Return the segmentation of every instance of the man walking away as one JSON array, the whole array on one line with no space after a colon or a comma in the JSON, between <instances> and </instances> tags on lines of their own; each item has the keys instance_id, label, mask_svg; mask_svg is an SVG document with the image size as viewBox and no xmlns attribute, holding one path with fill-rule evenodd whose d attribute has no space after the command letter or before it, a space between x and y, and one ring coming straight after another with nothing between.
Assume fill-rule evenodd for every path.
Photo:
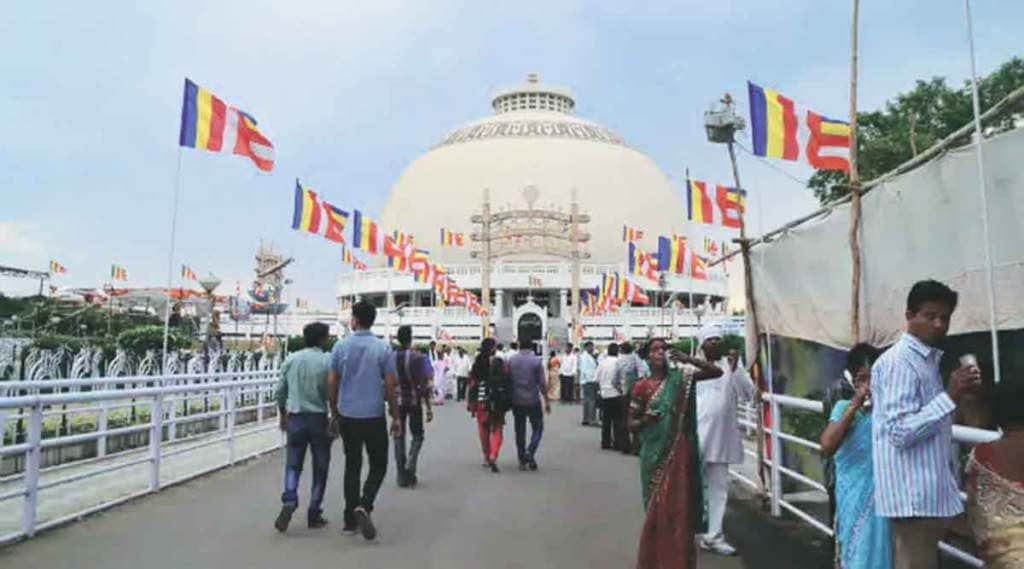
<instances>
[{"instance_id":1,"label":"man walking away","mask_svg":"<svg viewBox=\"0 0 1024 569\"><path fill-rule=\"evenodd\" d=\"M600 391L600 395L602 402L602 419L601 448L611 450L624 450L627 446L626 436L625 409L623 405L623 387L618 380L616 373L619 356L619 345L613 343L608 346L607 355L600 363L595 374Z\"/></svg>"},{"instance_id":2,"label":"man walking away","mask_svg":"<svg viewBox=\"0 0 1024 569\"><path fill-rule=\"evenodd\" d=\"M336 344L332 351L328 383L328 390L332 411L343 441L345 459L344 492L345 496L344 527L343 532L351 534L358 529L367 540L374 539L377 533L371 517L377 493L386 475L388 458L388 428L385 417L385 397L392 420L390 433L395 437L402 433L396 394L396 376L395 361L390 348L386 343L372 334L371 329L376 317L376 308L368 302L362 301L353 305L351 322L352 334ZM364 447L369 460L369 472L360 494L360 482Z\"/></svg>"},{"instance_id":3,"label":"man walking away","mask_svg":"<svg viewBox=\"0 0 1024 569\"><path fill-rule=\"evenodd\" d=\"M579 356L578 365L583 404L583 412L582 425L587 426L593 425L597 427L596 416L596 409L598 393L598 385L595 378L597 363L594 353L594 343L588 340L584 345L584 350Z\"/></svg>"},{"instance_id":4,"label":"man walking away","mask_svg":"<svg viewBox=\"0 0 1024 569\"><path fill-rule=\"evenodd\" d=\"M325 527L328 522L322 515L321 506L325 493L329 467L331 439L329 432L327 393L328 358L323 349L329 338L329 327L319 321L304 326L303 332L306 348L288 356L282 366L276 393L280 429L287 433L286 465L281 510L274 524L278 531L285 532L298 505L298 483L304 463L307 446L312 450L312 483L307 518L307 527L315 529Z\"/></svg>"},{"instance_id":5,"label":"man walking away","mask_svg":"<svg viewBox=\"0 0 1024 569\"><path fill-rule=\"evenodd\" d=\"M577 370L577 356L573 351L573 345L567 343L564 354L561 358L559 373L560 381L561 403L570 403L574 401L575 382Z\"/></svg>"},{"instance_id":6,"label":"man walking away","mask_svg":"<svg viewBox=\"0 0 1024 569\"><path fill-rule=\"evenodd\" d=\"M723 524L729 492L729 464L742 464L744 458L737 414L738 403L752 400L754 392L754 384L748 372L742 365L737 350L730 350L726 356L723 344L724 327L721 323L712 322L702 327L699 333L700 346L704 359L722 370L722 375L715 379L698 382L696 386L698 433L707 484L708 530L700 539L700 547L720 555L734 555L737 551L724 539Z\"/></svg>"},{"instance_id":7,"label":"man walking away","mask_svg":"<svg viewBox=\"0 0 1024 569\"><path fill-rule=\"evenodd\" d=\"M466 397L466 391L469 379L470 372L472 365L472 359L462 347L458 347L454 363L454 371L456 376L457 388L457 401L463 401Z\"/></svg>"},{"instance_id":8,"label":"man walking away","mask_svg":"<svg viewBox=\"0 0 1024 569\"><path fill-rule=\"evenodd\" d=\"M535 458L543 434L544 412L550 413L550 404L547 394L543 361L529 346L530 342L525 338L520 338L519 351L509 359L509 364L512 387L512 410L514 418L516 443L520 470L528 470L536 471L538 467ZM525 441L527 419L529 420L531 431L531 438L528 448ZM544 405L542 410L541 399Z\"/></svg>"},{"instance_id":9,"label":"man walking away","mask_svg":"<svg viewBox=\"0 0 1024 569\"><path fill-rule=\"evenodd\" d=\"M403 325L398 329L397 336L400 347L395 354L395 363L398 382L398 391L397 395L402 432L394 436L397 473L397 483L399 487L415 487L418 482L416 470L418 456L424 441L424 405L426 409L426 422L432 422L433 414L430 399L430 376L426 374L429 367L426 356L412 349L413 330L411 326ZM411 434L411 443L406 456L406 439L405 432L408 428Z\"/></svg>"},{"instance_id":10,"label":"man walking away","mask_svg":"<svg viewBox=\"0 0 1024 569\"><path fill-rule=\"evenodd\" d=\"M977 365L962 365L952 373L945 391L939 367L943 352L937 348L945 338L958 300L958 294L940 282L929 280L916 283L909 292L906 309L907 329L899 340L876 361L872 369L871 393L874 403L873 444L876 514L892 519L894 569L934 569L939 567L937 548L950 519L963 511L956 478L950 466L954 457L952 437L953 414L960 399L976 387L981 376Z\"/></svg>"}]
</instances>

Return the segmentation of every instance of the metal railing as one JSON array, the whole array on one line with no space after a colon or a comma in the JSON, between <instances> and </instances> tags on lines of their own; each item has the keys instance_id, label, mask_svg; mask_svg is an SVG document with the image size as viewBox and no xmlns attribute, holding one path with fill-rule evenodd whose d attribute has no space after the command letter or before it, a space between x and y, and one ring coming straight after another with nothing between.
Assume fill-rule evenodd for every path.
<instances>
[{"instance_id":1,"label":"metal railing","mask_svg":"<svg viewBox=\"0 0 1024 569\"><path fill-rule=\"evenodd\" d=\"M782 409L787 408L823 414L823 402L785 395L765 393L764 400L770 406L771 424L764 429L770 448L765 451L764 465L770 469L770 480L765 489L769 494L772 514L776 518L785 510L817 530L830 537L834 535L830 522L823 522L786 499L781 479L785 476L817 491L827 493L826 487L822 483L783 465L783 442L797 444L820 454L820 445L815 441L808 440L782 430ZM962 426L953 425L954 442L972 445L996 440L1001 437L998 432ZM941 551L974 567L984 567L983 562L969 553L945 542L940 542L939 547ZM757 426L757 413L753 405L740 405L739 424L756 432ZM760 484L738 472L731 471L732 476L749 486L759 490ZM757 453L745 448L743 453L757 460ZM966 495L961 491L961 499L966 500ZM764 440L757 443L764 444Z\"/></svg>"},{"instance_id":2,"label":"metal railing","mask_svg":"<svg viewBox=\"0 0 1024 569\"><path fill-rule=\"evenodd\" d=\"M27 425L24 441L4 446L0 442L0 458L24 455L23 472L4 478L5 483L21 481L19 488L0 494L0 502L22 498L23 502L20 530L0 537L0 544L32 536L38 531L70 521L255 456L281 447L282 438L275 437L273 443L242 456L236 454L237 439L277 428L276 413L265 413L265 409L276 407L271 394L279 376L276 370L186 375L148 376L2 383L4 395L15 393L19 395L0 397L0 416L24 419ZM39 492L128 468L148 463L148 486L145 490L94 505L41 523L37 521ZM87 442L97 441L96 467L41 483L39 475L69 466L65 464L41 469L42 450ZM161 460L223 443L226 448L224 461L189 471L172 481L161 478ZM43 426L45 416L62 413L94 413L98 420L94 430L79 434L60 433L44 439ZM99 460L108 437L146 432L145 456L124 461ZM117 428L108 428L106 418L112 409L140 405L148 409L148 421ZM174 441L176 425L217 419L217 428ZM189 415L179 414L178 403L184 403L186 410L191 400L215 399L215 409ZM249 428L235 429L239 414L248 412ZM75 461L70 466L80 465L89 461ZM60 409L69 404L77 407Z\"/></svg>"}]
</instances>

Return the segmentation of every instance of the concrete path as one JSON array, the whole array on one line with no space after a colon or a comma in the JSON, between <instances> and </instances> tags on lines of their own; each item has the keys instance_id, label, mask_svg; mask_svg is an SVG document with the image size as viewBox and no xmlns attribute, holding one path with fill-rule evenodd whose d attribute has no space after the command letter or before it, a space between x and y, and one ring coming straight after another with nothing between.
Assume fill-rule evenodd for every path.
<instances>
[{"instance_id":1,"label":"concrete path","mask_svg":"<svg viewBox=\"0 0 1024 569\"><path fill-rule=\"evenodd\" d=\"M152 495L0 550L0 567L60 569L66 567L204 568L339 567L397 569L508 568L613 569L632 568L643 515L635 458L599 450L599 430L579 426L579 406L556 406L547 427L539 459L540 472L520 472L516 469L512 424L507 425L499 475L482 470L474 425L463 409L450 403L439 409L436 421L429 425L417 490L397 489L392 470L379 497L375 519L381 534L376 542L340 535L342 451L339 444L334 445L326 514L332 525L320 531L306 530L301 509L287 534L278 534L271 526L279 506L282 456L277 452ZM798 567L808 569L828 567L828 550L814 534L794 522L769 521L749 497L736 485L725 528L741 555L731 558L702 556L699 567L715 569ZM301 490L305 499L309 478L304 478Z\"/></svg>"}]
</instances>

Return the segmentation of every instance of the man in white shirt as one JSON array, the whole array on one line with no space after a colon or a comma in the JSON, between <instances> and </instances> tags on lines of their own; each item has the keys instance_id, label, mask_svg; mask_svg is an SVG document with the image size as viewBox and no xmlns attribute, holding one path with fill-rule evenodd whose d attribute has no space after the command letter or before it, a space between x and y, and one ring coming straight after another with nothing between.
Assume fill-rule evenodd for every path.
<instances>
[{"instance_id":1,"label":"man in white shirt","mask_svg":"<svg viewBox=\"0 0 1024 569\"><path fill-rule=\"evenodd\" d=\"M468 382L473 360L462 347L458 347L453 364L453 370L456 378L457 388L457 400L462 401L465 399Z\"/></svg>"},{"instance_id":2,"label":"man in white shirt","mask_svg":"<svg viewBox=\"0 0 1024 569\"><path fill-rule=\"evenodd\" d=\"M560 380L561 396L562 403L570 403L574 401L575 380L578 360L577 355L573 352L573 348L572 344L567 344L564 352L560 360L559 376Z\"/></svg>"},{"instance_id":3,"label":"man in white shirt","mask_svg":"<svg viewBox=\"0 0 1024 569\"><path fill-rule=\"evenodd\" d=\"M619 350L619 345L613 343L608 346L606 357L602 359L596 370L595 375L602 403L601 440L601 448L607 450L622 450L627 447L625 421L625 410L623 404L623 387L620 383L616 374Z\"/></svg>"},{"instance_id":4,"label":"man in white shirt","mask_svg":"<svg viewBox=\"0 0 1024 569\"><path fill-rule=\"evenodd\" d=\"M696 387L699 440L704 462L708 493L708 532L699 538L701 548L723 555L734 555L736 550L724 539L722 524L728 498L729 484L729 465L743 463L743 452L741 435L737 419L737 406L740 401L747 402L753 397L754 385L749 374L740 361L738 352L731 350L724 355L723 327L720 323L712 322L701 328L699 338L704 358L724 371L720 378L698 382Z\"/></svg>"},{"instance_id":5,"label":"man in white shirt","mask_svg":"<svg viewBox=\"0 0 1024 569\"><path fill-rule=\"evenodd\" d=\"M596 407L598 396L598 387L595 376L597 365L597 361L594 355L595 349L593 342L589 341L584 344L584 350L579 356L578 367L579 371L581 392L583 403L583 410L582 425L587 426L598 426L596 415Z\"/></svg>"}]
</instances>

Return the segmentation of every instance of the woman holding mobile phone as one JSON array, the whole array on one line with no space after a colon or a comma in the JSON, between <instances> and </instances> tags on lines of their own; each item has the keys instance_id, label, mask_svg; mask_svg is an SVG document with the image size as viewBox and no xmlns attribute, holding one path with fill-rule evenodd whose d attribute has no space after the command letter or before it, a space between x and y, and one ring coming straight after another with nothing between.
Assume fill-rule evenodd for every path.
<instances>
[{"instance_id":1,"label":"woman holding mobile phone","mask_svg":"<svg viewBox=\"0 0 1024 569\"><path fill-rule=\"evenodd\" d=\"M646 514L638 551L637 569L689 569L696 566L695 533L705 531L703 488L697 436L695 382L719 377L724 373L717 366L670 348L664 338L655 338L648 341L641 354L646 360L650 373L634 385L630 401L629 427L638 440L643 498Z\"/></svg>"}]
</instances>

